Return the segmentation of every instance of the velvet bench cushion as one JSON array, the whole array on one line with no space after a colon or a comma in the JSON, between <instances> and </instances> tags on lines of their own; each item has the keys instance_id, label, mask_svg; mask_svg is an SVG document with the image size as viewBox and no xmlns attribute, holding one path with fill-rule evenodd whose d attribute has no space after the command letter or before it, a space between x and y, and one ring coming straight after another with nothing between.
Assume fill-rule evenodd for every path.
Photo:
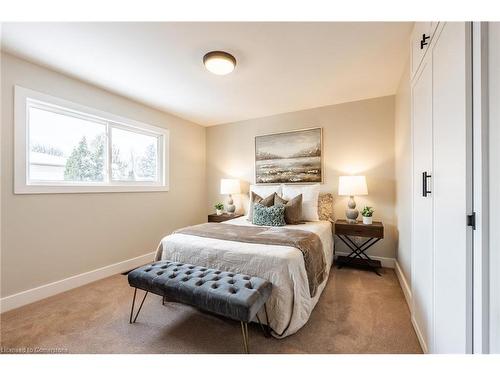
<instances>
[{"instance_id":1,"label":"velvet bench cushion","mask_svg":"<svg viewBox=\"0 0 500 375\"><path fill-rule=\"evenodd\" d=\"M271 293L272 285L269 281L260 278L232 272L227 272L194 265L168 261L159 261L133 270L127 275L130 286L146 291L226 317L244 322L250 322L266 302Z\"/></svg>"}]
</instances>

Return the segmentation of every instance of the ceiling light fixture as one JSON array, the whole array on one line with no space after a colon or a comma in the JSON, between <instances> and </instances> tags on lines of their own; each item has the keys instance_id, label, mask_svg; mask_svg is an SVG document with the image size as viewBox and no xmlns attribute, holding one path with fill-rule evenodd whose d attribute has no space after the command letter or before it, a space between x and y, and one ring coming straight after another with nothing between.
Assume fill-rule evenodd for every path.
<instances>
[{"instance_id":1,"label":"ceiling light fixture","mask_svg":"<svg viewBox=\"0 0 500 375\"><path fill-rule=\"evenodd\" d=\"M203 56L203 62L207 70L214 74L221 75L225 75L231 73L234 69L236 65L236 59L230 54L226 52L220 51L211 51Z\"/></svg>"}]
</instances>

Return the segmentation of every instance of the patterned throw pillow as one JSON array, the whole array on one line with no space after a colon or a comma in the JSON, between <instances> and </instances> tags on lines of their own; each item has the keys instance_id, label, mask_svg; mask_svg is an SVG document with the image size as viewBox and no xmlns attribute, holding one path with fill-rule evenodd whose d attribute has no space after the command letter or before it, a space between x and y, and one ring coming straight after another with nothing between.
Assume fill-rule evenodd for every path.
<instances>
[{"instance_id":1,"label":"patterned throw pillow","mask_svg":"<svg viewBox=\"0 0 500 375\"><path fill-rule=\"evenodd\" d=\"M332 222L335 220L333 206L334 208L334 201L333 194L329 193L320 193L318 200L318 210L319 220L332 221Z\"/></svg>"},{"instance_id":2,"label":"patterned throw pillow","mask_svg":"<svg viewBox=\"0 0 500 375\"><path fill-rule=\"evenodd\" d=\"M263 198L259 195L251 191L250 195L251 199L250 202L249 211L248 215L247 220L251 222L253 221L253 218L254 204L258 203L264 206L268 207L273 206L274 202L274 197L278 194L274 193L273 193L265 198Z\"/></svg>"},{"instance_id":3,"label":"patterned throw pillow","mask_svg":"<svg viewBox=\"0 0 500 375\"><path fill-rule=\"evenodd\" d=\"M286 224L284 219L285 205L278 205L269 207L256 203L254 206L253 219L252 223L256 225L269 226L283 226Z\"/></svg>"}]
</instances>

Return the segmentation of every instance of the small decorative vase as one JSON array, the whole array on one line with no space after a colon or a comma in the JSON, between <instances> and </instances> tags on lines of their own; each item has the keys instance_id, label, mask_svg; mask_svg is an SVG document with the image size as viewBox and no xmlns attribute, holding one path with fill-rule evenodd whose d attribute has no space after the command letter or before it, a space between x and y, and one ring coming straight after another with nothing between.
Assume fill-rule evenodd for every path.
<instances>
[{"instance_id":1,"label":"small decorative vase","mask_svg":"<svg viewBox=\"0 0 500 375\"><path fill-rule=\"evenodd\" d=\"M216 209L216 215L218 216L222 215L222 210L218 209Z\"/></svg>"},{"instance_id":2,"label":"small decorative vase","mask_svg":"<svg viewBox=\"0 0 500 375\"><path fill-rule=\"evenodd\" d=\"M367 217L363 216L363 224L372 224L372 217Z\"/></svg>"}]
</instances>

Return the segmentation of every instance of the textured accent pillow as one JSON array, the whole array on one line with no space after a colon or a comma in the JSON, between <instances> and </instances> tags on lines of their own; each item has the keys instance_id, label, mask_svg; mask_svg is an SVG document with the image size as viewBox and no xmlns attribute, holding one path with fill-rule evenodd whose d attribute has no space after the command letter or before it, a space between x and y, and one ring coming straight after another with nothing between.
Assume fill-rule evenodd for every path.
<instances>
[{"instance_id":1,"label":"textured accent pillow","mask_svg":"<svg viewBox=\"0 0 500 375\"><path fill-rule=\"evenodd\" d=\"M303 198L302 203L302 220L307 221L319 221L318 210L318 201L320 189L320 184L314 184L312 185L283 185L283 192L282 197L287 200L289 200L298 195L302 194Z\"/></svg>"},{"instance_id":2,"label":"textured accent pillow","mask_svg":"<svg viewBox=\"0 0 500 375\"><path fill-rule=\"evenodd\" d=\"M267 207L259 203L255 203L254 206L253 219L252 223L256 225L269 226L282 226L287 225L284 218L285 206L283 205L279 205L275 206Z\"/></svg>"},{"instance_id":3,"label":"textured accent pillow","mask_svg":"<svg viewBox=\"0 0 500 375\"><path fill-rule=\"evenodd\" d=\"M263 198L259 195L253 192L250 192L251 196L248 215L247 220L249 221L253 221L254 204L258 203L266 207L269 207L274 205L274 198L276 195L276 193L273 193L265 198Z\"/></svg>"},{"instance_id":4,"label":"textured accent pillow","mask_svg":"<svg viewBox=\"0 0 500 375\"><path fill-rule=\"evenodd\" d=\"M284 205L285 207L284 216L286 224L299 224L303 221L301 220L302 216L302 194L300 194L288 201L282 198L277 195L274 196L274 205Z\"/></svg>"},{"instance_id":5,"label":"textured accent pillow","mask_svg":"<svg viewBox=\"0 0 500 375\"><path fill-rule=\"evenodd\" d=\"M334 202L333 194L329 193L321 193L319 194L318 205L318 210L319 220L330 221L334 221L334 212L333 208Z\"/></svg>"}]
</instances>

